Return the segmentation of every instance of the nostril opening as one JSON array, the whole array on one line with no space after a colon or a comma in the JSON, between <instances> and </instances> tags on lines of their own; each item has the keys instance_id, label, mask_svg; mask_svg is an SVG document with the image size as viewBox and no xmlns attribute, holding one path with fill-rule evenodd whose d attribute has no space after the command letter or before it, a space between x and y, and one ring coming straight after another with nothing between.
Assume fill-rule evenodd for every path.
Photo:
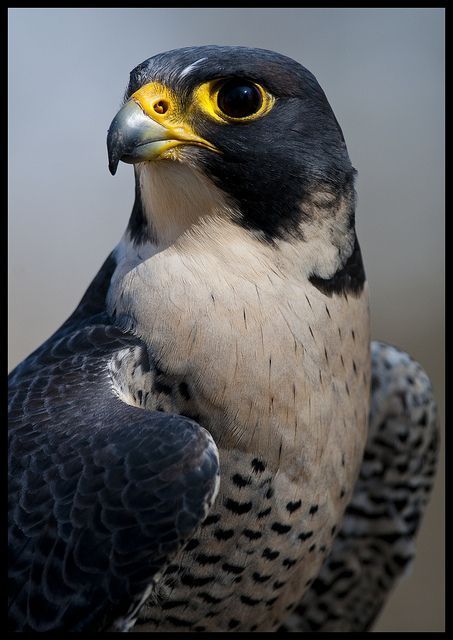
<instances>
[{"instance_id":1,"label":"nostril opening","mask_svg":"<svg viewBox=\"0 0 453 640\"><path fill-rule=\"evenodd\" d=\"M169 105L168 105L167 101L163 100L158 100L153 106L154 109L156 113L161 114L165 114L168 110Z\"/></svg>"}]
</instances>

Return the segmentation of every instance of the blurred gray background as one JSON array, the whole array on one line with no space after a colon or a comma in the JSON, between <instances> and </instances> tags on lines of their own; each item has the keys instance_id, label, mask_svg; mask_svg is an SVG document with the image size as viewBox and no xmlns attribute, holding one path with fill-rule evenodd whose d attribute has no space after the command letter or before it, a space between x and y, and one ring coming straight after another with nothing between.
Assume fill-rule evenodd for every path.
<instances>
[{"instance_id":1,"label":"blurred gray background","mask_svg":"<svg viewBox=\"0 0 453 640\"><path fill-rule=\"evenodd\" d=\"M245 45L272 49L293 57L314 73L327 95L345 135L352 162L358 170L357 225L371 291L373 336L404 348L425 367L433 382L443 420L444 388L444 9L9 9L9 367L14 367L58 327L75 307L94 274L121 235L129 216L133 198L133 170L124 164L113 179L107 170L106 131L120 104L131 68L159 51L190 45L211 44ZM444 629L444 479L442 462L433 496L418 539L418 557L410 575L398 585L374 629L382 631L440 631Z\"/></svg>"}]
</instances>

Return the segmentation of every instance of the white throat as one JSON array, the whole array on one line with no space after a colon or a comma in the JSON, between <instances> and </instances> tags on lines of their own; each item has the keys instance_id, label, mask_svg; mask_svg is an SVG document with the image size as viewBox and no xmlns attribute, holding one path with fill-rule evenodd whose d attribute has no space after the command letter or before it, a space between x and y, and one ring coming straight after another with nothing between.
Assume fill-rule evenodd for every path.
<instances>
[{"instance_id":1,"label":"white throat","mask_svg":"<svg viewBox=\"0 0 453 640\"><path fill-rule=\"evenodd\" d=\"M192 227L203 217L230 217L234 214L232 207L228 204L225 194L210 181L196 168L185 162L164 159L156 162L137 165L143 212L148 223L151 241L160 250L164 249L175 243L181 235ZM179 157L184 152L179 151Z\"/></svg>"}]
</instances>

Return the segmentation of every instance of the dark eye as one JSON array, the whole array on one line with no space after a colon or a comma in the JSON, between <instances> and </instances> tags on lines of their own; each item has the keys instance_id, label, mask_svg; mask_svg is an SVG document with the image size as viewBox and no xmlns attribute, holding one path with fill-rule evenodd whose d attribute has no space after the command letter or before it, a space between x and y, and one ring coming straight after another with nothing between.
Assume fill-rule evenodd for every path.
<instances>
[{"instance_id":1,"label":"dark eye","mask_svg":"<svg viewBox=\"0 0 453 640\"><path fill-rule=\"evenodd\" d=\"M217 104L221 111L226 115L233 118L243 118L251 115L257 112L260 108L262 104L262 96L260 90L251 82L238 79L232 79L224 83L217 95Z\"/></svg>"}]
</instances>

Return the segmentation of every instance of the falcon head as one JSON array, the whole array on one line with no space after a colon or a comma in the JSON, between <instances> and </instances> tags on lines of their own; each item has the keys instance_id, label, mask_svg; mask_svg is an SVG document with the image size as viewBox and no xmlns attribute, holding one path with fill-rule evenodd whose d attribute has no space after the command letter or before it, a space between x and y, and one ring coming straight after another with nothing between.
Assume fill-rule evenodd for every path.
<instances>
[{"instance_id":1,"label":"falcon head","mask_svg":"<svg viewBox=\"0 0 453 640\"><path fill-rule=\"evenodd\" d=\"M354 242L354 170L349 159L342 132L324 93L313 75L296 61L272 51L242 47L202 46L174 50L151 57L132 71L123 106L113 120L108 133L109 170L114 174L120 161L134 164L136 171L136 201L129 228L134 243L145 242L159 227L159 217L166 208L169 213L161 224L177 228L177 234L183 232L194 216L211 210L218 213L220 200L234 222L267 243L285 240L304 239L308 224L313 228L329 218L329 233L346 257L352 253ZM187 213L191 203L198 200L195 213ZM175 213L177 200L181 214Z\"/></svg>"}]
</instances>

